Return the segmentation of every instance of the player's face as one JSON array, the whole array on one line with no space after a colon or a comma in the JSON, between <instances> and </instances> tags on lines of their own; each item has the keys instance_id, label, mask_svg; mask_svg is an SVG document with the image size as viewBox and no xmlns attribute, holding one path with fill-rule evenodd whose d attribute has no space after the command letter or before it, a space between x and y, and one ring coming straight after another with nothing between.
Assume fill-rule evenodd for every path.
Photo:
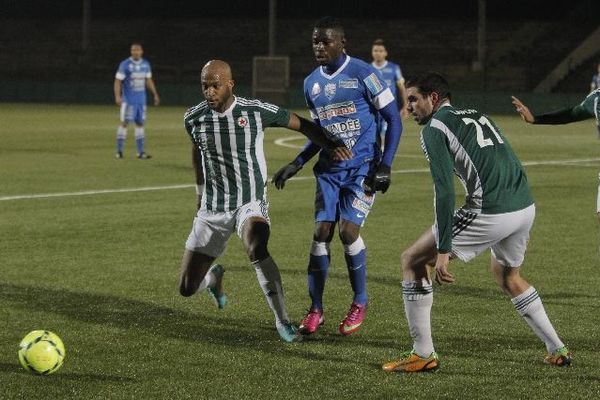
<instances>
[{"instance_id":1,"label":"player's face","mask_svg":"<svg viewBox=\"0 0 600 400\"><path fill-rule=\"evenodd\" d=\"M338 31L331 29L314 29L312 39L312 46L315 57L320 66L330 64L342 54L344 50L345 40Z\"/></svg>"},{"instance_id":2,"label":"player's face","mask_svg":"<svg viewBox=\"0 0 600 400\"><path fill-rule=\"evenodd\" d=\"M132 59L136 60L136 61L142 58L143 52L143 48L139 45L132 45L130 49L130 52Z\"/></svg>"},{"instance_id":3,"label":"player's face","mask_svg":"<svg viewBox=\"0 0 600 400\"><path fill-rule=\"evenodd\" d=\"M374 61L380 63L380 62L384 62L386 59L388 54L384 46L378 45L376 45L372 47L372 57Z\"/></svg>"},{"instance_id":4,"label":"player's face","mask_svg":"<svg viewBox=\"0 0 600 400\"><path fill-rule=\"evenodd\" d=\"M217 73L213 74L209 73L202 75L202 88L203 94L208 103L209 108L220 112L224 112L232 95L232 91L234 84L233 80L227 78Z\"/></svg>"},{"instance_id":5,"label":"player's face","mask_svg":"<svg viewBox=\"0 0 600 400\"><path fill-rule=\"evenodd\" d=\"M423 125L427 123L433 114L434 106L434 94L423 96L415 86L411 86L407 88L407 110L414 118L419 125Z\"/></svg>"}]
</instances>

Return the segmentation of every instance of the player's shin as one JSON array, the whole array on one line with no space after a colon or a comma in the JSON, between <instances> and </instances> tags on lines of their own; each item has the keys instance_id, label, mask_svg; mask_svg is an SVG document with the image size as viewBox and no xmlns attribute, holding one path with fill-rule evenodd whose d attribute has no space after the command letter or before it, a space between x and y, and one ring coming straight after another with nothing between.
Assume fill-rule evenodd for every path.
<instances>
[{"instance_id":1,"label":"player's shin","mask_svg":"<svg viewBox=\"0 0 600 400\"><path fill-rule=\"evenodd\" d=\"M360 235L356 241L349 245L344 245L345 257L350 279L351 285L354 292L354 297L353 302L360 305L366 305L368 301L366 286L366 248Z\"/></svg>"},{"instance_id":2,"label":"player's shin","mask_svg":"<svg viewBox=\"0 0 600 400\"><path fill-rule=\"evenodd\" d=\"M121 124L117 129L117 136L116 149L117 153L122 153L123 151L124 145L126 138L127 132L127 128L122 126Z\"/></svg>"},{"instance_id":3,"label":"player's shin","mask_svg":"<svg viewBox=\"0 0 600 400\"><path fill-rule=\"evenodd\" d=\"M535 288L531 286L522 293L511 300L518 312L538 337L545 343L547 350L550 354L563 347L564 343L561 341L547 315L541 300Z\"/></svg>"},{"instance_id":4,"label":"player's shin","mask_svg":"<svg viewBox=\"0 0 600 400\"><path fill-rule=\"evenodd\" d=\"M431 282L425 279L418 281L402 281L402 288L405 312L409 327L410 334L413 341L413 348L416 354L422 357L428 357L434 350L431 332L431 322L430 317L433 300L433 290Z\"/></svg>"},{"instance_id":5,"label":"player's shin","mask_svg":"<svg viewBox=\"0 0 600 400\"><path fill-rule=\"evenodd\" d=\"M145 136L144 127L136 127L135 129L135 133L136 147L138 155L144 153Z\"/></svg>"},{"instance_id":6,"label":"player's shin","mask_svg":"<svg viewBox=\"0 0 600 400\"><path fill-rule=\"evenodd\" d=\"M263 260L253 262L252 265L254 266L259 284L265 296L267 302L275 317L277 325L283 322L290 322L285 304L281 278L278 268L273 259L270 256Z\"/></svg>"},{"instance_id":7,"label":"player's shin","mask_svg":"<svg viewBox=\"0 0 600 400\"><path fill-rule=\"evenodd\" d=\"M311 309L323 309L322 299L330 261L330 256L329 243L313 241L310 253L310 257L307 274L307 280L309 293L312 302Z\"/></svg>"}]
</instances>

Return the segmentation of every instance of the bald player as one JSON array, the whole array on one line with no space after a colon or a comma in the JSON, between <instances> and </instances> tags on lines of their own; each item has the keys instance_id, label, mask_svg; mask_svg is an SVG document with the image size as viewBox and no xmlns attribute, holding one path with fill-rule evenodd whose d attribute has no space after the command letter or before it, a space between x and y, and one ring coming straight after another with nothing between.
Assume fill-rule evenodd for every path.
<instances>
[{"instance_id":1,"label":"bald player","mask_svg":"<svg viewBox=\"0 0 600 400\"><path fill-rule=\"evenodd\" d=\"M352 158L352 152L340 141L330 140L327 133L315 124L275 105L256 100L239 97L233 94L234 83L230 66L222 60L212 60L203 67L201 75L202 90L205 100L188 110L184 117L185 128L193 143L192 160L196 176L198 211L185 246L181 269L180 292L183 296L190 296L199 291L207 289L221 310L225 305L226 297L222 290L223 266L211 264L224 252L229 236L234 232L240 237L268 304L274 314L277 330L282 340L292 342L298 339L297 329L290 321L286 308L279 269L269 252L267 246L270 233L270 223L266 192L267 170L263 148L264 127L283 127L300 132L327 151L334 163Z\"/></svg>"}]
</instances>

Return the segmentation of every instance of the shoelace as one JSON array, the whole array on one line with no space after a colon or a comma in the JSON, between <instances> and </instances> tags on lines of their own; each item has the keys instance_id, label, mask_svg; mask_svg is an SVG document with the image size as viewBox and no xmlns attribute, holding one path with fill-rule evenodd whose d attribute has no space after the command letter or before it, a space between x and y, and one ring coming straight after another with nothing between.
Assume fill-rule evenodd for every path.
<instances>
[{"instance_id":1,"label":"shoelace","mask_svg":"<svg viewBox=\"0 0 600 400\"><path fill-rule=\"evenodd\" d=\"M362 308L356 305L352 305L351 308L351 309L347 318L347 322L349 322L351 324L355 323L359 317L360 313Z\"/></svg>"}]
</instances>

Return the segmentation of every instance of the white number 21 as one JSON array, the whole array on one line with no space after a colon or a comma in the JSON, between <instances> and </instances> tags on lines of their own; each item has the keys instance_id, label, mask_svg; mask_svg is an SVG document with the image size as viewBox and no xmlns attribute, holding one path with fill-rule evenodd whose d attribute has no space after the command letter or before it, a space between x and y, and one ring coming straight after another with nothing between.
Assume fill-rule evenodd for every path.
<instances>
[{"instance_id":1,"label":"white number 21","mask_svg":"<svg viewBox=\"0 0 600 400\"><path fill-rule=\"evenodd\" d=\"M484 138L482 125L488 127L497 139L499 144L503 144L504 143L501 137L494 127L490 122L485 116L481 116L478 121L470 118L461 118L465 124L472 124L476 127L477 142L481 148L494 145L493 141L489 138Z\"/></svg>"}]
</instances>

